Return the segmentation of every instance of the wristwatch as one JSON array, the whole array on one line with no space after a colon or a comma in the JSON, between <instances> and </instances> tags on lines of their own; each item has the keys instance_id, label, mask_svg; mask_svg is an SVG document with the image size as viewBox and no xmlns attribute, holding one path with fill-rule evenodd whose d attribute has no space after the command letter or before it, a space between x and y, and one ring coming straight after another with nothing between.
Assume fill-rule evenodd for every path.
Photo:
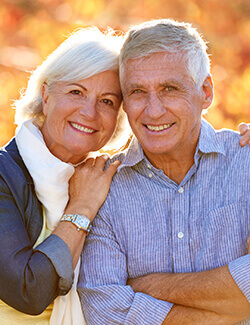
<instances>
[{"instance_id":1,"label":"wristwatch","mask_svg":"<svg viewBox=\"0 0 250 325\"><path fill-rule=\"evenodd\" d=\"M61 219L60 221L67 221L71 222L76 226L78 231L81 230L83 230L89 233L91 228L91 222L85 215L79 214L64 214Z\"/></svg>"}]
</instances>

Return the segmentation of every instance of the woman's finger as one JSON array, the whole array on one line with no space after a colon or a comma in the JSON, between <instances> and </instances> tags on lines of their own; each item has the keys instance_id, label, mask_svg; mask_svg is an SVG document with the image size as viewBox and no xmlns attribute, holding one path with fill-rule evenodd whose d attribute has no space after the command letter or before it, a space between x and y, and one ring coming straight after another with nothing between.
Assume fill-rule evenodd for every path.
<instances>
[{"instance_id":1,"label":"woman's finger","mask_svg":"<svg viewBox=\"0 0 250 325\"><path fill-rule=\"evenodd\" d=\"M84 164L86 166L92 166L94 164L95 158L91 157L87 159L86 160Z\"/></svg>"},{"instance_id":2,"label":"woman's finger","mask_svg":"<svg viewBox=\"0 0 250 325\"><path fill-rule=\"evenodd\" d=\"M240 123L238 127L238 129L241 135L244 135L249 129L249 128L248 124L244 123Z\"/></svg>"},{"instance_id":3,"label":"woman's finger","mask_svg":"<svg viewBox=\"0 0 250 325\"><path fill-rule=\"evenodd\" d=\"M95 162L95 167L103 169L105 165L105 164L109 158L110 158L108 154L106 154L96 157Z\"/></svg>"},{"instance_id":4,"label":"woman's finger","mask_svg":"<svg viewBox=\"0 0 250 325\"><path fill-rule=\"evenodd\" d=\"M114 175L117 171L117 169L121 163L119 160L114 161L112 164L111 163L105 172L107 174L112 177L114 176Z\"/></svg>"}]
</instances>

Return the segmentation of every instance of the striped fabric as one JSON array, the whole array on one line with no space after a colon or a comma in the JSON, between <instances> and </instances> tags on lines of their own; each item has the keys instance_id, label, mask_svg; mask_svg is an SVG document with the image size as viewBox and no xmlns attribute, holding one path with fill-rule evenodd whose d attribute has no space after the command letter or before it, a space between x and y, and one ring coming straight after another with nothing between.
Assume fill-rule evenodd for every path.
<instances>
[{"instance_id":1,"label":"striped fabric","mask_svg":"<svg viewBox=\"0 0 250 325\"><path fill-rule=\"evenodd\" d=\"M227 130L216 131L203 119L200 137L195 156L195 163L189 171L183 181L178 185L149 163L136 139L133 140L128 151L118 156L122 162L113 180L108 197L94 221L94 225L85 245L78 289L88 324L127 324L148 325L161 324L172 307L171 303L158 300L141 293L134 293L130 286L126 286L127 277L136 277L151 273L162 272L195 272L212 269L228 264L232 275L239 287L250 302L250 255L246 255L250 224L250 152L249 147L240 148L239 143L240 136L235 132ZM250 319L239 323L250 324Z\"/></svg>"}]
</instances>

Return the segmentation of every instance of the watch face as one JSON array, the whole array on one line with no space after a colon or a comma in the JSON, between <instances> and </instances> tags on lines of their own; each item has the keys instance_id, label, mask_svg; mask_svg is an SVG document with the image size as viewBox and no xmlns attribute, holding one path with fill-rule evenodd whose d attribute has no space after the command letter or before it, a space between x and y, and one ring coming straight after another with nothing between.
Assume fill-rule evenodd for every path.
<instances>
[{"instance_id":1,"label":"watch face","mask_svg":"<svg viewBox=\"0 0 250 325\"><path fill-rule=\"evenodd\" d=\"M89 227L90 221L86 219L83 217L78 217L76 223L77 221L78 226L83 228L86 229Z\"/></svg>"}]
</instances>

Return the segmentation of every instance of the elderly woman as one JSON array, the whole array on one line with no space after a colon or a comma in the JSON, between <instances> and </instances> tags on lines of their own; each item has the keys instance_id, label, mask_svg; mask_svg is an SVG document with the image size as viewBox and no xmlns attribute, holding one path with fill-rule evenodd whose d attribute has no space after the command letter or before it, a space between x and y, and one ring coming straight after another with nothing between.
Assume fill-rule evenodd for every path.
<instances>
[{"instance_id":1,"label":"elderly woman","mask_svg":"<svg viewBox=\"0 0 250 325\"><path fill-rule=\"evenodd\" d=\"M76 32L65 41L38 67L30 78L26 92L16 103L16 120L19 125L15 136L0 152L0 316L2 324L48 324L50 319L50 324L85 324L75 287L78 278L79 258L86 236L90 229L91 223L106 197L112 177L120 162L115 162L105 172L103 170L107 157L88 158L89 153L100 149L112 138L120 112L122 97L119 83L118 68L118 58L121 42L119 37L101 33L96 27ZM75 181L81 176L81 184Z\"/></svg>"}]
</instances>

